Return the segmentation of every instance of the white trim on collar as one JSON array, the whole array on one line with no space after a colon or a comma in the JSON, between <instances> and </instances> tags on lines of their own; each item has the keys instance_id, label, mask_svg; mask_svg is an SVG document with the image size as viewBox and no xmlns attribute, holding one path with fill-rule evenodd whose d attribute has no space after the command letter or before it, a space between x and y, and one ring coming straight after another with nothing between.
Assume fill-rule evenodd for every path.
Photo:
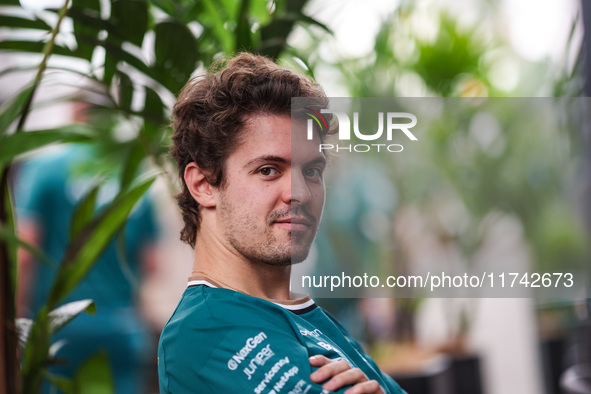
<instances>
[{"instance_id":1,"label":"white trim on collar","mask_svg":"<svg viewBox=\"0 0 591 394\"><path fill-rule=\"evenodd\" d=\"M301 304L297 304L291 305L274 302L273 303L283 308L291 311L295 311L304 309L309 307L315 304L314 300L312 299L311 299L306 302Z\"/></svg>"},{"instance_id":2,"label":"white trim on collar","mask_svg":"<svg viewBox=\"0 0 591 394\"><path fill-rule=\"evenodd\" d=\"M205 280L191 280L193 281L189 281L187 287L188 287L196 285L205 285L209 287L216 288L218 287L209 282Z\"/></svg>"}]
</instances>

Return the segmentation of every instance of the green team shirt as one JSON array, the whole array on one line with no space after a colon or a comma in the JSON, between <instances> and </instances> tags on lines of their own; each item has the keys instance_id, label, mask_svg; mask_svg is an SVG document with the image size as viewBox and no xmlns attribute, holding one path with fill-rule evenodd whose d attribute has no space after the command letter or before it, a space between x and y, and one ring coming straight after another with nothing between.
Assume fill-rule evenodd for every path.
<instances>
[{"instance_id":1,"label":"green team shirt","mask_svg":"<svg viewBox=\"0 0 591 394\"><path fill-rule=\"evenodd\" d=\"M311 367L308 358L314 355L323 355L330 359L345 359L354 367L360 368L370 379L377 380L386 392L393 394L405 394L394 380L381 372L375 363L336 321L323 312L309 297L284 303L276 303L219 287L212 280L193 277L174 313L164 328L161 335L158 352L160 393L211 393L270 394L329 393L318 384L312 382L309 377L316 368ZM342 393L349 387L345 387L337 392Z\"/></svg>"}]
</instances>

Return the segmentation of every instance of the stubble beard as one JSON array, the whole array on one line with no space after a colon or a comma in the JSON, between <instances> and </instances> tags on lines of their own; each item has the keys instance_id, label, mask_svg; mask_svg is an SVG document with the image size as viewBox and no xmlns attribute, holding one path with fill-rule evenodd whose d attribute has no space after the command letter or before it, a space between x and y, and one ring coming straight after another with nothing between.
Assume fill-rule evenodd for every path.
<instances>
[{"instance_id":1,"label":"stubble beard","mask_svg":"<svg viewBox=\"0 0 591 394\"><path fill-rule=\"evenodd\" d=\"M265 227L261 230L261 226L253 215L240 213L236 208L225 203L223 199L218 207L225 230L225 238L234 249L250 261L272 266L284 267L299 263L306 259L316 232L316 222L310 214L303 212L313 223L314 229L304 233L288 231L288 240L281 241L273 233L273 226L276 220L290 216L292 212L291 208L281 211L274 211L269 216ZM302 214L302 209L297 208L292 211L297 214ZM251 243L246 240L251 240L255 237L260 238Z\"/></svg>"}]
</instances>

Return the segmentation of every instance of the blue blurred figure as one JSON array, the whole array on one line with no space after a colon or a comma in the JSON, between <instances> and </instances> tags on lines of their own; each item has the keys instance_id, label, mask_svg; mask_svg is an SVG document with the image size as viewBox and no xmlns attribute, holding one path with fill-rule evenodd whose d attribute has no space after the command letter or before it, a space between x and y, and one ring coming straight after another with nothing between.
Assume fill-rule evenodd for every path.
<instances>
[{"instance_id":1,"label":"blue blurred figure","mask_svg":"<svg viewBox=\"0 0 591 394\"><path fill-rule=\"evenodd\" d=\"M124 245L125 259L120 259L115 240L111 242L88 275L72 293L65 302L84 299L93 299L97 308L97 315L81 314L53 336L53 343L63 340L63 345L58 351L56 357L65 361L50 367L50 373L71 378L83 362L103 349L108 355L117 393L144 393L142 370L153 351L152 342L146 325L142 320L137 306L138 286L142 277L154 269L156 230L152 205L148 198L143 198L136 206L129 219L124 232ZM73 212L80 199L91 187L92 177L81 170L81 163L90 163L96 155L89 146L77 145L66 145L37 156L21 165L15 181L15 203L17 207L20 236L38 246L54 261L60 262L70 241L70 224ZM33 262L30 255L21 255L17 307L21 316L33 317L46 300L55 275L55 268L40 262ZM97 201L98 206L107 203L116 195L118 187L108 182L101 187ZM43 391L48 391L49 385L45 384Z\"/></svg>"}]
</instances>

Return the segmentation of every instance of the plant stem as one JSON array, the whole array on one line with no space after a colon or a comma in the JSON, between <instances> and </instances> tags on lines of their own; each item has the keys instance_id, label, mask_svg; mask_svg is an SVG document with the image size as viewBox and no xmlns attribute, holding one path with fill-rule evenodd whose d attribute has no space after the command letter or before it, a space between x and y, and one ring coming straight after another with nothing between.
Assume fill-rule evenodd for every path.
<instances>
[{"instance_id":1,"label":"plant stem","mask_svg":"<svg viewBox=\"0 0 591 394\"><path fill-rule=\"evenodd\" d=\"M33 87L28 99L24 106L22 114L18 124L16 132L21 131L24 127L27 118L33 101L34 95L41 82L44 73L47 67L47 63L52 53L55 46L55 40L60 29L62 22L68 11L70 0L65 0L64 4L60 10L58 16L58 20L52 32L50 40L45 45L43 51L43 58L40 64L39 64L35 78L33 82Z\"/></svg>"},{"instance_id":2,"label":"plant stem","mask_svg":"<svg viewBox=\"0 0 591 394\"><path fill-rule=\"evenodd\" d=\"M0 245L0 287L1 291L0 314L2 321L0 325L0 383L1 381L0 391L4 393L18 393L18 379L17 344L15 325L15 296L14 285L11 271L16 268L15 264L11 261L11 255L7 243L3 242ZM10 203L8 194L8 168L4 168L0 177L0 224L5 225L11 222L10 213L6 206Z\"/></svg>"},{"instance_id":3,"label":"plant stem","mask_svg":"<svg viewBox=\"0 0 591 394\"><path fill-rule=\"evenodd\" d=\"M1 291L0 308L0 383L0 391L6 393L16 393L20 391L18 381L19 372L17 356L17 336L15 328L16 311L15 306L15 293L16 285L15 281L16 263L13 258L13 254L6 243L0 243L0 287ZM50 56L55 46L55 41L62 22L67 13L70 0L65 0L64 4L60 10L57 23L53 29L50 40L45 44L42 60L38 67L31 92L23 108L17 127L16 132L21 132L25 125L33 100L36 89L40 84ZM11 167L10 163L0 171L0 221L1 225L13 224L12 211L8 205L11 204L9 178Z\"/></svg>"}]
</instances>

